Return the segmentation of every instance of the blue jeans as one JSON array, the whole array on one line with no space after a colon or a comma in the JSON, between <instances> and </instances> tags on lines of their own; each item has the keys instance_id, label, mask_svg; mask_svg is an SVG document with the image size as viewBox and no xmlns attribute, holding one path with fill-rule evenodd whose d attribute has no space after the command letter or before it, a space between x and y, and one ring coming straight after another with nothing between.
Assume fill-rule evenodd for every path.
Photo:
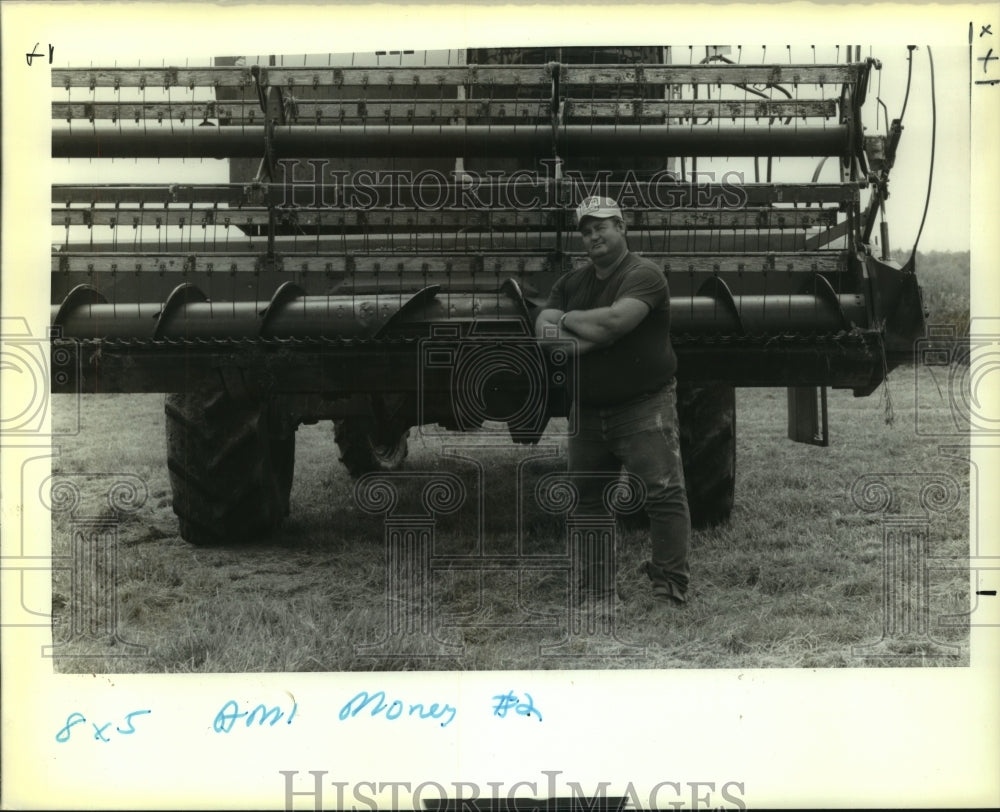
<instances>
[{"instance_id":1,"label":"blue jeans","mask_svg":"<svg viewBox=\"0 0 1000 812\"><path fill-rule=\"evenodd\" d=\"M685 489L676 406L676 384L672 382L659 392L634 399L622 405L610 407L594 407L574 404L578 425L577 434L568 440L568 462L570 477L575 472L589 475L579 477L576 483L580 498L577 511L581 516L608 516L609 508L604 502L604 489L609 483L617 480L622 467L642 481L646 489L645 509L649 517L653 564L660 580L665 578L672 593L683 600L689 581L690 518ZM595 477L593 473L603 473L607 476Z\"/></svg>"}]
</instances>

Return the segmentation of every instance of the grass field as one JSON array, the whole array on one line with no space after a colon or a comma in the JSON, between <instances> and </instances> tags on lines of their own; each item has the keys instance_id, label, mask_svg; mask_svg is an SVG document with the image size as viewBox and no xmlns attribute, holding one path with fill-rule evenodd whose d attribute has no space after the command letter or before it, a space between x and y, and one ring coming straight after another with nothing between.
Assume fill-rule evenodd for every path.
<instances>
[{"instance_id":1,"label":"grass field","mask_svg":"<svg viewBox=\"0 0 1000 812\"><path fill-rule=\"evenodd\" d=\"M403 606L387 601L386 518L360 509L327 423L299 428L291 516L269 542L214 548L193 548L178 537L166 469L162 395L83 397L80 433L60 441L53 471L69 478L80 490L80 506L73 512L53 512L53 556L69 556L74 527L115 528L117 560L92 559L75 592L70 570L53 572L53 637L66 643L56 661L59 670L89 672L206 672L424 669L825 667L967 665L969 570L936 568L900 581L900 551L884 540L899 529L917 538L925 531L931 558L965 557L970 549L968 431L959 418L969 397L967 367L900 367L873 397L856 399L843 390L829 392L830 448L793 444L785 438L785 390L737 390L737 503L729 524L693 534L691 603L680 611L653 602L636 568L648 555L648 540L643 532L620 529L616 543L620 599L609 613L583 617L568 611L566 570L434 570L429 628ZM462 507L434 519L434 556L482 553L532 555L566 555L566 522L541 510L531 496L539 477L564 469L558 420L539 447L472 443L468 437L413 432L396 516L417 501L421 471L459 476L466 494ZM959 335L968 330L969 254L919 254L917 267L931 324L955 324ZM401 618L418 632L389 646L394 658L366 656L358 647L379 641ZM145 500L113 514L105 494L119 480L145 487ZM76 399L57 396L53 411L57 429L71 426ZM893 494L883 513L859 496L879 497L879 482ZM123 657L122 641L147 647L144 656ZM858 481L870 488L851 497ZM514 509L523 494L523 516Z\"/></svg>"},{"instance_id":2,"label":"grass field","mask_svg":"<svg viewBox=\"0 0 1000 812\"><path fill-rule=\"evenodd\" d=\"M944 372L914 388L914 369L902 368L889 378L895 422L887 426L885 403L877 396L857 400L848 392L830 392L831 447L822 449L785 440L784 390L738 390L737 504L730 524L693 535L691 603L681 611L654 603L636 569L649 552L644 532L621 530L617 541L619 601L615 607L614 636L634 648L577 658L554 657L539 648L565 641L559 652L580 655L595 650L592 640L566 639L569 623L566 570L490 571L436 570L432 577L435 636L449 647L419 635L391 651L408 655L389 658L362 656L356 646L377 641L387 631L385 518L362 511L353 497L353 483L339 462L329 422L299 428L291 515L277 536L266 542L218 548L193 548L178 537L164 461L162 395L84 397L81 433L64 441L55 469L83 484L78 522L92 505L104 520L111 517L104 494L121 473L142 480L148 493L143 506L117 523L117 625L100 596L91 596L89 614L98 632L70 640L56 666L67 671L237 672L250 671L445 669L901 666L967 664L967 623L939 626L937 619L969 611L969 575L961 570L929 570L927 599L909 593L910 611L929 611L933 640L958 646L959 656L929 656L942 649L922 635L916 619L891 637L885 657L859 657L853 647L875 642L883 635L883 514L862 512L850 495L859 476L886 481L895 491L891 514L928 517L931 556L964 556L968 550L968 464L937 451L942 438L915 434L915 412L920 408L922 432L946 433L952 423ZM525 554L562 555L567 550L564 520L542 512L530 497L537 477L563 467L559 439L542 441L545 448L464 445L461 435L425 436L414 430L407 472L455 472L466 486L465 506L435 520L434 555L470 555L481 537L487 553L512 553L520 533ZM916 472L951 476L961 495L946 512L925 514L918 493L927 477L908 476ZM74 602L68 571L56 572L53 587L54 638L68 639ZM70 554L71 525L69 514L53 514L53 554ZM122 645L109 645L107 630L116 627L119 640L149 647L145 657L121 657ZM421 484L413 476L400 481L401 499L413 499ZM520 469L525 507L519 529L514 511ZM607 630L608 614L590 622Z\"/></svg>"}]
</instances>

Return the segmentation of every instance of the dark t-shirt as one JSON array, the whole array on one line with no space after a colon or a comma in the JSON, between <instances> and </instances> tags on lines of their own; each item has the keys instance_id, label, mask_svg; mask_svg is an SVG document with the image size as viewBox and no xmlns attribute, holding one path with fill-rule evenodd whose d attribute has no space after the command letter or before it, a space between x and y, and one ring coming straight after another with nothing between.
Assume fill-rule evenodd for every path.
<instances>
[{"instance_id":1,"label":"dark t-shirt","mask_svg":"<svg viewBox=\"0 0 1000 812\"><path fill-rule=\"evenodd\" d=\"M676 372L677 360L670 341L669 291L663 271L651 261L628 252L608 279L599 279L592 264L565 274L553 284L546 307L567 311L609 307L621 298L633 298L645 302L651 309L638 326L608 347L594 349L582 355L580 361L580 398L583 405L608 406L622 403L640 395L657 391L670 382Z\"/></svg>"}]
</instances>

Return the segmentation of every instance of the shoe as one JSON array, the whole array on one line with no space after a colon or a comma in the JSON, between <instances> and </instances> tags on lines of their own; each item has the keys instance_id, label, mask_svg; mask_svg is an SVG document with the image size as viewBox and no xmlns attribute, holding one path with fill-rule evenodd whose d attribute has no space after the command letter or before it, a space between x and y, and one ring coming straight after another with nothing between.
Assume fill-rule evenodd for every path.
<instances>
[{"instance_id":1,"label":"shoe","mask_svg":"<svg viewBox=\"0 0 1000 812\"><path fill-rule=\"evenodd\" d=\"M686 604L686 599L678 596L666 585L654 583L652 589L652 595L655 600L675 606L681 607Z\"/></svg>"},{"instance_id":2,"label":"shoe","mask_svg":"<svg viewBox=\"0 0 1000 812\"><path fill-rule=\"evenodd\" d=\"M640 566L640 573L647 575L652 583L652 595L655 600L677 606L682 606L686 604L686 598L680 587L668 577L666 573L661 568L651 561L645 561Z\"/></svg>"}]
</instances>

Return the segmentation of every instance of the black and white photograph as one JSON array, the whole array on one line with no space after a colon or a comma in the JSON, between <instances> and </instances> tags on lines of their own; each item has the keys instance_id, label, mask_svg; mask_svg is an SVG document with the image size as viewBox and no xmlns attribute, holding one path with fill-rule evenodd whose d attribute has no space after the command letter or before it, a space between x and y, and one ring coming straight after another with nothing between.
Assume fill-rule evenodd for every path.
<instances>
[{"instance_id":1,"label":"black and white photograph","mask_svg":"<svg viewBox=\"0 0 1000 812\"><path fill-rule=\"evenodd\" d=\"M996 703L981 674L997 651L996 552L990 531L997 416L997 290L984 284L995 262L1000 19L995 6L963 6L878 27L903 9L789 5L729 7L651 7L522 8L524 27L490 6L309 7L157 4L73 8L92 43L57 18L71 6L5 3L4 49L4 76L28 83L30 132L45 171L28 172L18 110L4 92L3 435L4 675L12 675L12 643L40 676L23 715L45 758L100 780L93 796L72 797L70 782L11 789L4 807L219 808L746 808L752 805L994 805L996 736L955 751L967 714L996 721ZM172 778L148 760L186 740L204 760ZM621 733L612 753L561 749L592 730ZM829 764L854 775L854 786L829 788ZM884 737L904 725L885 765Z\"/></svg>"},{"instance_id":2,"label":"black and white photograph","mask_svg":"<svg viewBox=\"0 0 1000 812\"><path fill-rule=\"evenodd\" d=\"M73 181L53 184L52 329L73 373L54 391L54 430L71 430L51 483L56 552L81 564L53 580L57 667L176 672L408 669L805 667L968 664L965 574L921 582L933 530L936 557L961 555L968 542L968 453L939 458L937 428L948 425L967 376L953 382L957 338L925 339L929 318L967 332L968 256L954 252L922 253L893 193L897 154L918 153L928 187L931 152L913 136L934 102L931 49L888 48L886 56L852 46L752 49L736 46L521 47L221 56L178 67L53 68L53 163ZM74 577L114 584L113 594L71 595ZM107 524L74 531L92 510ZM953 616L932 634L924 614ZM908 432L918 410L931 435ZM225 643L235 628L243 632L238 651ZM122 661L133 643L149 651ZM91 657L108 645L106 666Z\"/></svg>"}]
</instances>

